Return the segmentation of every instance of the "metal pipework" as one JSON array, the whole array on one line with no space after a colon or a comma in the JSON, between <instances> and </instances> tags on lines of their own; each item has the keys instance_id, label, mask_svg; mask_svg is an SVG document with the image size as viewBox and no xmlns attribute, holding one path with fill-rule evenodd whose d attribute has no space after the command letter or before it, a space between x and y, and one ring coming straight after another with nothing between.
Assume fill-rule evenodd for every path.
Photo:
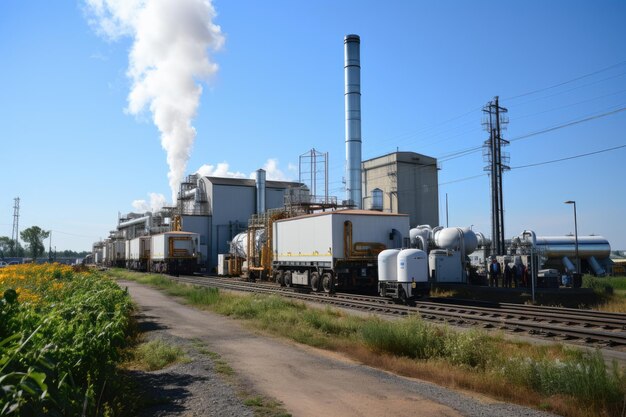
<instances>
[{"instance_id":1,"label":"metal pipework","mask_svg":"<svg viewBox=\"0 0 626 417\"><path fill-rule=\"evenodd\" d=\"M152 214L148 212L146 216L145 216L134 219L124 222L119 223L118 226L118 230L137 224L146 223L146 229L149 229L151 226Z\"/></svg>"},{"instance_id":2,"label":"metal pipework","mask_svg":"<svg viewBox=\"0 0 626 417\"><path fill-rule=\"evenodd\" d=\"M362 186L361 163L361 105L360 60L360 36L351 34L345 36L344 41L345 116L346 173L346 199L358 209L362 209Z\"/></svg>"},{"instance_id":3,"label":"metal pipework","mask_svg":"<svg viewBox=\"0 0 626 417\"><path fill-rule=\"evenodd\" d=\"M265 200L266 194L266 171L262 169L258 169L256 172L256 214L263 214L266 210L266 204Z\"/></svg>"}]
</instances>

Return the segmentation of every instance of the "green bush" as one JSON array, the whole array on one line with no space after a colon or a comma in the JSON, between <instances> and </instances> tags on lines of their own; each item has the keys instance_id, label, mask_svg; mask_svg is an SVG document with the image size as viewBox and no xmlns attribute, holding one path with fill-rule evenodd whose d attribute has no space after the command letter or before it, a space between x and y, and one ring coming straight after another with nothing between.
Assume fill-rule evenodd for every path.
<instances>
[{"instance_id":1,"label":"green bush","mask_svg":"<svg viewBox=\"0 0 626 417\"><path fill-rule=\"evenodd\" d=\"M42 275L38 268L31 266L24 269L25 278L20 281L29 286L31 301L21 302L20 297L10 303L5 296L0 304L0 411L0 415L38 416L47 413L51 415L81 415L85 409L87 415L95 415L102 402L114 395L115 384L111 381L115 375L116 364L122 359L122 349L126 344L126 336L130 321L131 304L129 296L113 282L95 273L72 273L71 269L60 267L56 269L47 266L48 277ZM0 281L0 289L13 281L5 276L5 282ZM12 294L8 289L4 294Z\"/></svg>"}]
</instances>

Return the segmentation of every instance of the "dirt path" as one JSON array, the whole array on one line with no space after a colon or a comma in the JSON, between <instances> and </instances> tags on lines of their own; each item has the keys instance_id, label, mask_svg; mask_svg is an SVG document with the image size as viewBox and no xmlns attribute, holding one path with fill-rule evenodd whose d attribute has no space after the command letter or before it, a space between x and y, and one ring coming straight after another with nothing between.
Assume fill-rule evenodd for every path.
<instances>
[{"instance_id":1,"label":"dirt path","mask_svg":"<svg viewBox=\"0 0 626 417\"><path fill-rule=\"evenodd\" d=\"M127 287L145 319L166 327L170 333L183 338L198 338L223 357L254 389L262 394L282 401L286 409L295 416L480 416L545 416L549 414L517 406L491 401L481 401L426 382L400 377L352 362L337 355L256 334L244 328L237 321L215 314L197 310L182 304L158 291L133 282L123 281L119 285Z\"/></svg>"}]
</instances>

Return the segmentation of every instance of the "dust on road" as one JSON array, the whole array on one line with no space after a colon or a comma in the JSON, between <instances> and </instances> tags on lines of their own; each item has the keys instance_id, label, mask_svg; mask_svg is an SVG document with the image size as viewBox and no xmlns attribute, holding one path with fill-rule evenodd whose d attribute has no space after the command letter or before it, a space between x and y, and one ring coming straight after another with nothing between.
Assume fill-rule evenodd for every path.
<instances>
[{"instance_id":1,"label":"dust on road","mask_svg":"<svg viewBox=\"0 0 626 417\"><path fill-rule=\"evenodd\" d=\"M359 364L341 356L255 333L245 328L238 322L232 319L184 305L156 290L130 281L118 281L122 287L126 287L142 313L175 335L187 339L198 338L223 357L237 373L259 393L283 402L286 409L295 416L431 416L436 417L475 416L545 416L549 414L522 407L493 401L480 401L458 392L421 381L397 376Z\"/></svg>"}]
</instances>

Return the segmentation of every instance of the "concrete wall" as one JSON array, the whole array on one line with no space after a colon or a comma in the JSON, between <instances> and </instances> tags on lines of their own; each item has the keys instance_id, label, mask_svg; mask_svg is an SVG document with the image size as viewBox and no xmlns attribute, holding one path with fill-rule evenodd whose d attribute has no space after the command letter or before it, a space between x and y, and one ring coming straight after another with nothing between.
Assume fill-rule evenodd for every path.
<instances>
[{"instance_id":1,"label":"concrete wall","mask_svg":"<svg viewBox=\"0 0 626 417\"><path fill-rule=\"evenodd\" d=\"M228 253L230 249L228 243L237 234L247 229L248 220L256 211L256 188L253 180L243 179L216 179L214 184L210 178L204 177L212 215L210 219L208 238L208 266L209 272L217 266L217 255L221 253ZM298 185L295 183L278 182L279 186L272 185L272 181L267 181L266 192L266 209L283 207L285 191L289 184Z\"/></svg>"},{"instance_id":2,"label":"concrete wall","mask_svg":"<svg viewBox=\"0 0 626 417\"><path fill-rule=\"evenodd\" d=\"M411 152L396 152L363 162L363 186L364 208L370 208L372 190L379 187L383 192L383 212L409 214L411 227L422 224L428 224L434 227L439 224L438 193L438 175L436 159L426 156Z\"/></svg>"}]
</instances>

